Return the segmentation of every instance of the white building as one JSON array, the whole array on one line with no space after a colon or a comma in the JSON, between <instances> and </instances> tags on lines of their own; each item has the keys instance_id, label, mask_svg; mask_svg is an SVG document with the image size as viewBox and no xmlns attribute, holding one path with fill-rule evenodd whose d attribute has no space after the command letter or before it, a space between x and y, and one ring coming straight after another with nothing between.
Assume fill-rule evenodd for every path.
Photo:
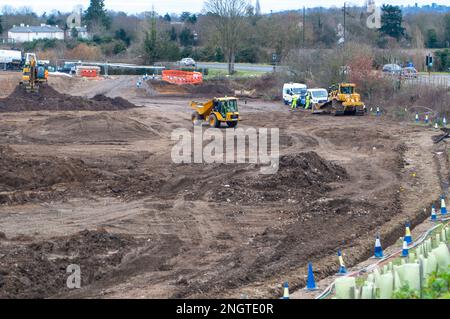
<instances>
[{"instance_id":1,"label":"white building","mask_svg":"<svg viewBox=\"0 0 450 319\"><path fill-rule=\"evenodd\" d=\"M51 26L43 24L40 26L31 26L22 24L19 26L13 26L13 28L8 31L8 38L12 40L17 43L27 42L39 39L53 39L64 40L64 31L57 26Z\"/></svg>"},{"instance_id":2,"label":"white building","mask_svg":"<svg viewBox=\"0 0 450 319\"><path fill-rule=\"evenodd\" d=\"M73 27L76 29L77 33L77 38L85 39L89 39L90 37L89 32L88 34L87 26L80 27L78 25L77 27ZM68 38L72 38L72 30L74 29L68 29L67 28L66 35Z\"/></svg>"}]
</instances>

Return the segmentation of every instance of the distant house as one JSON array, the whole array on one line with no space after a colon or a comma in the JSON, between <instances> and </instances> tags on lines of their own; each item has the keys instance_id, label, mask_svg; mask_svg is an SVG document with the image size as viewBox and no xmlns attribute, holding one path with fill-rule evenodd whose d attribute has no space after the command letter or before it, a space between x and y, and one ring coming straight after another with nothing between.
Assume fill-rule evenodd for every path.
<instances>
[{"instance_id":1,"label":"distant house","mask_svg":"<svg viewBox=\"0 0 450 319\"><path fill-rule=\"evenodd\" d=\"M8 38L17 43L27 42L39 39L53 39L64 40L64 31L56 25L57 26L51 26L43 24L39 26L31 26L22 24L19 26L13 26L8 32Z\"/></svg>"},{"instance_id":2,"label":"distant house","mask_svg":"<svg viewBox=\"0 0 450 319\"><path fill-rule=\"evenodd\" d=\"M90 38L90 36L87 29L87 26L82 26L84 27L79 26L81 27L75 27L75 28L77 32L77 38L88 39ZM72 38L72 34L73 29L68 29L66 32L66 37L68 38Z\"/></svg>"}]
</instances>

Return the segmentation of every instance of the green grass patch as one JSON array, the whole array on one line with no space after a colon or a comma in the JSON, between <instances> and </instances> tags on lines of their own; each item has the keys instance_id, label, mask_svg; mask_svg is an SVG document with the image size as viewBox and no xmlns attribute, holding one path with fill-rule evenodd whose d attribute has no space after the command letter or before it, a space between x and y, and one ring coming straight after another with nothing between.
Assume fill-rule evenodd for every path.
<instances>
[{"instance_id":1,"label":"green grass patch","mask_svg":"<svg viewBox=\"0 0 450 319\"><path fill-rule=\"evenodd\" d=\"M450 72L430 72L431 75L450 75ZM419 72L420 75L427 75L430 73L426 72Z\"/></svg>"},{"instance_id":2,"label":"green grass patch","mask_svg":"<svg viewBox=\"0 0 450 319\"><path fill-rule=\"evenodd\" d=\"M232 79L236 78L257 77L261 76L267 73L268 72L252 71L236 71L232 76L228 76L228 71L226 70L209 68L208 74L203 78L206 80L218 78L232 78Z\"/></svg>"}]
</instances>

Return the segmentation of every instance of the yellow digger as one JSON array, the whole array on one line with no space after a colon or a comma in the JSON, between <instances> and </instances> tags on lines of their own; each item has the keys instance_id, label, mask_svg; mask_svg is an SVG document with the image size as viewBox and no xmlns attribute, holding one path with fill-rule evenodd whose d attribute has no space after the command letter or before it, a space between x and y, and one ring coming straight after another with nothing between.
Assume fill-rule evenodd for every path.
<instances>
[{"instance_id":1,"label":"yellow digger","mask_svg":"<svg viewBox=\"0 0 450 319\"><path fill-rule=\"evenodd\" d=\"M25 64L23 70L22 80L20 84L25 85L25 88L28 93L39 93L39 87L41 83L46 83L48 78L48 68L45 64L39 63L34 53L27 53L25 59Z\"/></svg>"},{"instance_id":2,"label":"yellow digger","mask_svg":"<svg viewBox=\"0 0 450 319\"><path fill-rule=\"evenodd\" d=\"M355 89L356 85L352 83L342 83L331 86L329 90L328 102L322 104L316 103L312 105L312 110L314 114L326 113L336 115L364 115L366 111L365 103L361 101L360 94L356 93Z\"/></svg>"},{"instance_id":3,"label":"yellow digger","mask_svg":"<svg viewBox=\"0 0 450 319\"><path fill-rule=\"evenodd\" d=\"M191 106L194 111L192 115L192 121L194 125L200 125L207 120L210 126L210 127L219 128L221 125L221 123L226 123L228 127L233 128L237 126L240 119L238 108L237 98L233 97L224 97L222 98L215 98L204 103L193 101L191 102Z\"/></svg>"}]
</instances>

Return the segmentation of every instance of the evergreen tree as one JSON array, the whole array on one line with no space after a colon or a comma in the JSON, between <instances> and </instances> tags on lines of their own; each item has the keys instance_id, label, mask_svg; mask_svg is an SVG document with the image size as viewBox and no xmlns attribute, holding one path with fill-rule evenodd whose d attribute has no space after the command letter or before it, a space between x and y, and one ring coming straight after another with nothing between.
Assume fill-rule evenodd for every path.
<instances>
[{"instance_id":1,"label":"evergreen tree","mask_svg":"<svg viewBox=\"0 0 450 319\"><path fill-rule=\"evenodd\" d=\"M426 44L428 48L434 48L438 47L438 44L437 33L435 29L431 29L427 30L427 35Z\"/></svg>"},{"instance_id":2,"label":"evergreen tree","mask_svg":"<svg viewBox=\"0 0 450 319\"><path fill-rule=\"evenodd\" d=\"M193 45L194 41L194 35L190 29L188 28L183 28L179 36L181 46L189 46Z\"/></svg>"},{"instance_id":3,"label":"evergreen tree","mask_svg":"<svg viewBox=\"0 0 450 319\"><path fill-rule=\"evenodd\" d=\"M171 27L173 28L171 28L169 37L171 41L176 41L178 37L176 30L174 26Z\"/></svg>"},{"instance_id":4,"label":"evergreen tree","mask_svg":"<svg viewBox=\"0 0 450 319\"><path fill-rule=\"evenodd\" d=\"M402 25L403 19L401 7L397 6L387 5L383 5L382 8L381 25L380 32L384 35L390 36L398 40L405 36L405 29Z\"/></svg>"},{"instance_id":5,"label":"evergreen tree","mask_svg":"<svg viewBox=\"0 0 450 319\"><path fill-rule=\"evenodd\" d=\"M85 14L85 19L88 25L91 29L96 26L102 26L106 28L108 30L111 24L111 21L109 17L105 8L104 0L90 0L90 5L87 10Z\"/></svg>"},{"instance_id":6,"label":"evergreen tree","mask_svg":"<svg viewBox=\"0 0 450 319\"><path fill-rule=\"evenodd\" d=\"M73 39L77 39L79 34L77 29L75 27L71 29L71 36Z\"/></svg>"},{"instance_id":7,"label":"evergreen tree","mask_svg":"<svg viewBox=\"0 0 450 319\"><path fill-rule=\"evenodd\" d=\"M147 62L151 63L155 62L158 58L158 46L157 39L156 20L154 10L152 13L151 24L151 28L150 32L147 32L145 37L144 44L144 51L146 56Z\"/></svg>"},{"instance_id":8,"label":"evergreen tree","mask_svg":"<svg viewBox=\"0 0 450 319\"><path fill-rule=\"evenodd\" d=\"M444 17L444 28L445 40L447 48L449 45L450 47L450 13L447 13Z\"/></svg>"}]
</instances>

